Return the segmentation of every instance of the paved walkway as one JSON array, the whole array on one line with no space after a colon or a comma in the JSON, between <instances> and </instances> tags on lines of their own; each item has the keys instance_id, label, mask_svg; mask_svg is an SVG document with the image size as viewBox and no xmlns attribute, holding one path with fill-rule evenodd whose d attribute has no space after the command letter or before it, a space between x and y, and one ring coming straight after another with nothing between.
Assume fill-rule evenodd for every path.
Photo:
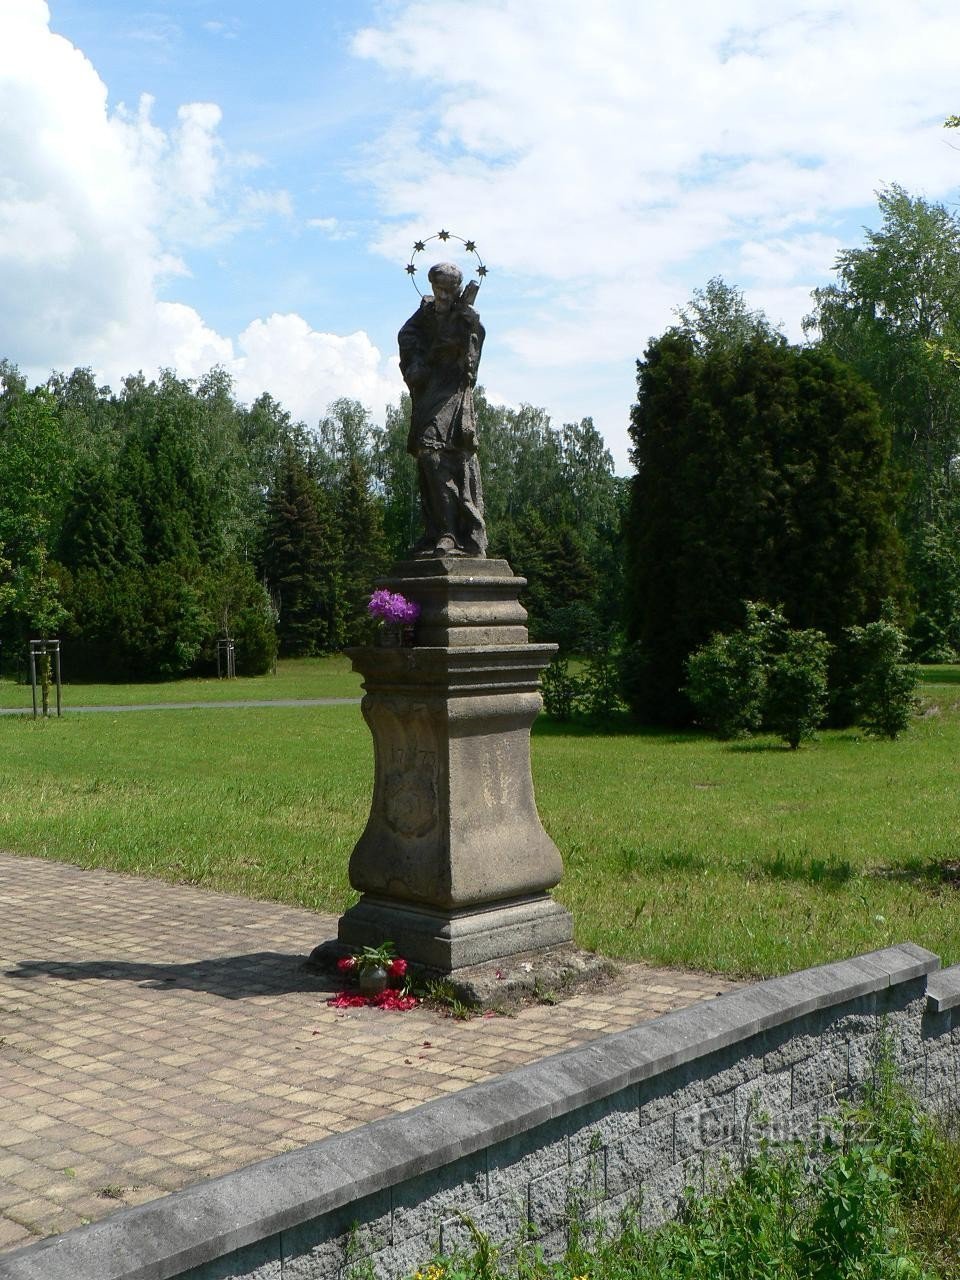
<instances>
[{"instance_id":1,"label":"paved walkway","mask_svg":"<svg viewBox=\"0 0 960 1280\"><path fill-rule=\"evenodd\" d=\"M254 700L249 699L159 703L74 706L64 704L62 708L64 715L76 713L114 713L121 712L220 708L325 706L338 705L358 705L362 700L358 697L322 697L306 699L295 698ZM33 715L32 703L23 707L0 708L0 715ZM55 703L51 702L51 717L56 715Z\"/></svg>"},{"instance_id":2,"label":"paved walkway","mask_svg":"<svg viewBox=\"0 0 960 1280\"><path fill-rule=\"evenodd\" d=\"M514 1017L484 1016L463 1023L420 1008L404 1014L328 1008L331 983L302 971L302 959L317 942L336 934L336 917L155 881L0 853L0 1250L11 1249L188 1185L353 1127L727 989L733 984L714 977L632 966L603 995L581 994L558 1005L527 1008Z\"/></svg>"}]
</instances>

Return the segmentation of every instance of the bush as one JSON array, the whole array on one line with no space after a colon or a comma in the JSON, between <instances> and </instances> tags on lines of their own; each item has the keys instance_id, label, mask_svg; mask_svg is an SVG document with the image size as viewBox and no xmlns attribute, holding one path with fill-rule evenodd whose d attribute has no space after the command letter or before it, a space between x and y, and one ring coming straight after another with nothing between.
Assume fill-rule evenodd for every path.
<instances>
[{"instance_id":1,"label":"bush","mask_svg":"<svg viewBox=\"0 0 960 1280\"><path fill-rule=\"evenodd\" d=\"M545 711L549 716L562 722L568 722L573 716L580 683L570 675L567 658L556 656L544 671L541 677L541 689Z\"/></svg>"},{"instance_id":2,"label":"bush","mask_svg":"<svg viewBox=\"0 0 960 1280\"><path fill-rule=\"evenodd\" d=\"M612 647L593 653L587 660L584 671L578 682L578 706L585 716L600 720L608 720L625 709L620 693L622 656L616 648Z\"/></svg>"},{"instance_id":3,"label":"bush","mask_svg":"<svg viewBox=\"0 0 960 1280\"><path fill-rule=\"evenodd\" d=\"M688 683L683 690L700 715L702 723L723 740L750 733L761 727L777 732L793 750L812 736L827 706L827 667L831 647L822 632L791 630L781 610L761 603L745 601L746 624L740 631L716 635L687 659Z\"/></svg>"},{"instance_id":4,"label":"bush","mask_svg":"<svg viewBox=\"0 0 960 1280\"><path fill-rule=\"evenodd\" d=\"M892 606L888 602L884 606L880 619L863 627L850 628L847 633L852 651L853 683L853 699L857 723L870 732L893 739L906 729L918 706L919 668L907 662L907 642L905 634L896 624Z\"/></svg>"},{"instance_id":5,"label":"bush","mask_svg":"<svg viewBox=\"0 0 960 1280\"><path fill-rule=\"evenodd\" d=\"M236 612L233 625L237 674L247 676L262 675L272 670L277 656L278 643L276 629L276 618L266 591L262 590L262 600L253 600Z\"/></svg>"},{"instance_id":6,"label":"bush","mask_svg":"<svg viewBox=\"0 0 960 1280\"><path fill-rule=\"evenodd\" d=\"M815 630L787 631L783 639L783 649L769 661L763 717L764 724L782 737L794 751L802 741L812 738L825 713L828 699L828 660L831 647L822 633Z\"/></svg>"},{"instance_id":7,"label":"bush","mask_svg":"<svg viewBox=\"0 0 960 1280\"><path fill-rule=\"evenodd\" d=\"M766 679L762 653L756 638L745 629L728 635L716 633L708 643L689 656L686 665L688 679L684 691L697 712L704 726L723 740L748 734L761 725Z\"/></svg>"}]
</instances>

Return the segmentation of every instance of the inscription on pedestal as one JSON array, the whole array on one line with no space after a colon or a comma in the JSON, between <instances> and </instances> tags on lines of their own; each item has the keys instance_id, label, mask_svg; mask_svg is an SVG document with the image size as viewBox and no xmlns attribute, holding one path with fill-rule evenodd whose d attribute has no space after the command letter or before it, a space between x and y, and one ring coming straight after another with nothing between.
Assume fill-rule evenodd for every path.
<instances>
[{"instance_id":1,"label":"inscription on pedestal","mask_svg":"<svg viewBox=\"0 0 960 1280\"><path fill-rule=\"evenodd\" d=\"M387 825L399 835L413 838L426 835L438 823L437 770L436 752L419 751L415 748L394 747L392 765L385 778L384 817Z\"/></svg>"}]
</instances>

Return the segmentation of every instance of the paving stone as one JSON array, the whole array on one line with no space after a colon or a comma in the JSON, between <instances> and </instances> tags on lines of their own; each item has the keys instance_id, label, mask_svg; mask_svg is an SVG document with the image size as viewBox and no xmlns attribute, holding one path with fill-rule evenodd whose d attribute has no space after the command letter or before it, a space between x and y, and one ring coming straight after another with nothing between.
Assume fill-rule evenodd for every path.
<instances>
[{"instance_id":1,"label":"paving stone","mask_svg":"<svg viewBox=\"0 0 960 1280\"><path fill-rule=\"evenodd\" d=\"M0 854L5 958L0 968L0 1018L5 1045L0 1062L0 1173L31 1169L33 1186L17 1188L16 1204L33 1206L30 1229L0 1211L0 1251L17 1248L36 1231L57 1230L55 1223L107 1216L125 1202L97 1196L104 1186L121 1186L132 1197L173 1190L427 1100L734 987L713 976L627 966L615 992L578 995L558 1006L523 1009L514 1017L455 1022L420 1008L400 1017L373 1010L337 1011L325 1005L332 986L299 968L314 945L336 933L336 918L295 908L37 859ZM512 1176L509 1160L491 1171L492 1188ZM607 1122L611 1132L621 1122L611 1111Z\"/></svg>"}]
</instances>

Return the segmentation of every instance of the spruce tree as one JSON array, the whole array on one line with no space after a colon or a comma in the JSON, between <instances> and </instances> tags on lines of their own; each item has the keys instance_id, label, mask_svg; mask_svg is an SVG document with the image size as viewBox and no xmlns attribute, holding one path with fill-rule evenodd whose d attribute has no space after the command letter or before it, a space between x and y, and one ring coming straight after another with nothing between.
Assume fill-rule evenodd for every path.
<instances>
[{"instance_id":1,"label":"spruce tree","mask_svg":"<svg viewBox=\"0 0 960 1280\"><path fill-rule=\"evenodd\" d=\"M342 634L338 608L341 549L336 517L330 497L309 473L304 461L291 442L284 449L268 496L261 562L267 585L278 614L277 628L281 655L306 657L338 648Z\"/></svg>"},{"instance_id":2,"label":"spruce tree","mask_svg":"<svg viewBox=\"0 0 960 1280\"><path fill-rule=\"evenodd\" d=\"M348 461L344 472L337 485L335 496L340 539L341 568L340 572L341 596L339 613L342 629L342 642L351 645L362 643L370 639L370 622L367 606L375 580L386 572L389 566L381 505L371 492L370 481L360 458L355 456Z\"/></svg>"},{"instance_id":3,"label":"spruce tree","mask_svg":"<svg viewBox=\"0 0 960 1280\"><path fill-rule=\"evenodd\" d=\"M714 634L738 627L741 599L780 600L791 626L817 629L835 644L845 628L875 617L885 596L903 597L902 556L894 524L895 488L890 459L890 436L872 392L854 372L826 353L789 347L778 335L754 323L745 338L704 343L695 332L674 328L652 343L638 366L638 401L632 416L634 476L628 529L627 626L631 647L630 698L634 711L653 722L687 723L691 709L682 691L685 658Z\"/></svg>"}]
</instances>

